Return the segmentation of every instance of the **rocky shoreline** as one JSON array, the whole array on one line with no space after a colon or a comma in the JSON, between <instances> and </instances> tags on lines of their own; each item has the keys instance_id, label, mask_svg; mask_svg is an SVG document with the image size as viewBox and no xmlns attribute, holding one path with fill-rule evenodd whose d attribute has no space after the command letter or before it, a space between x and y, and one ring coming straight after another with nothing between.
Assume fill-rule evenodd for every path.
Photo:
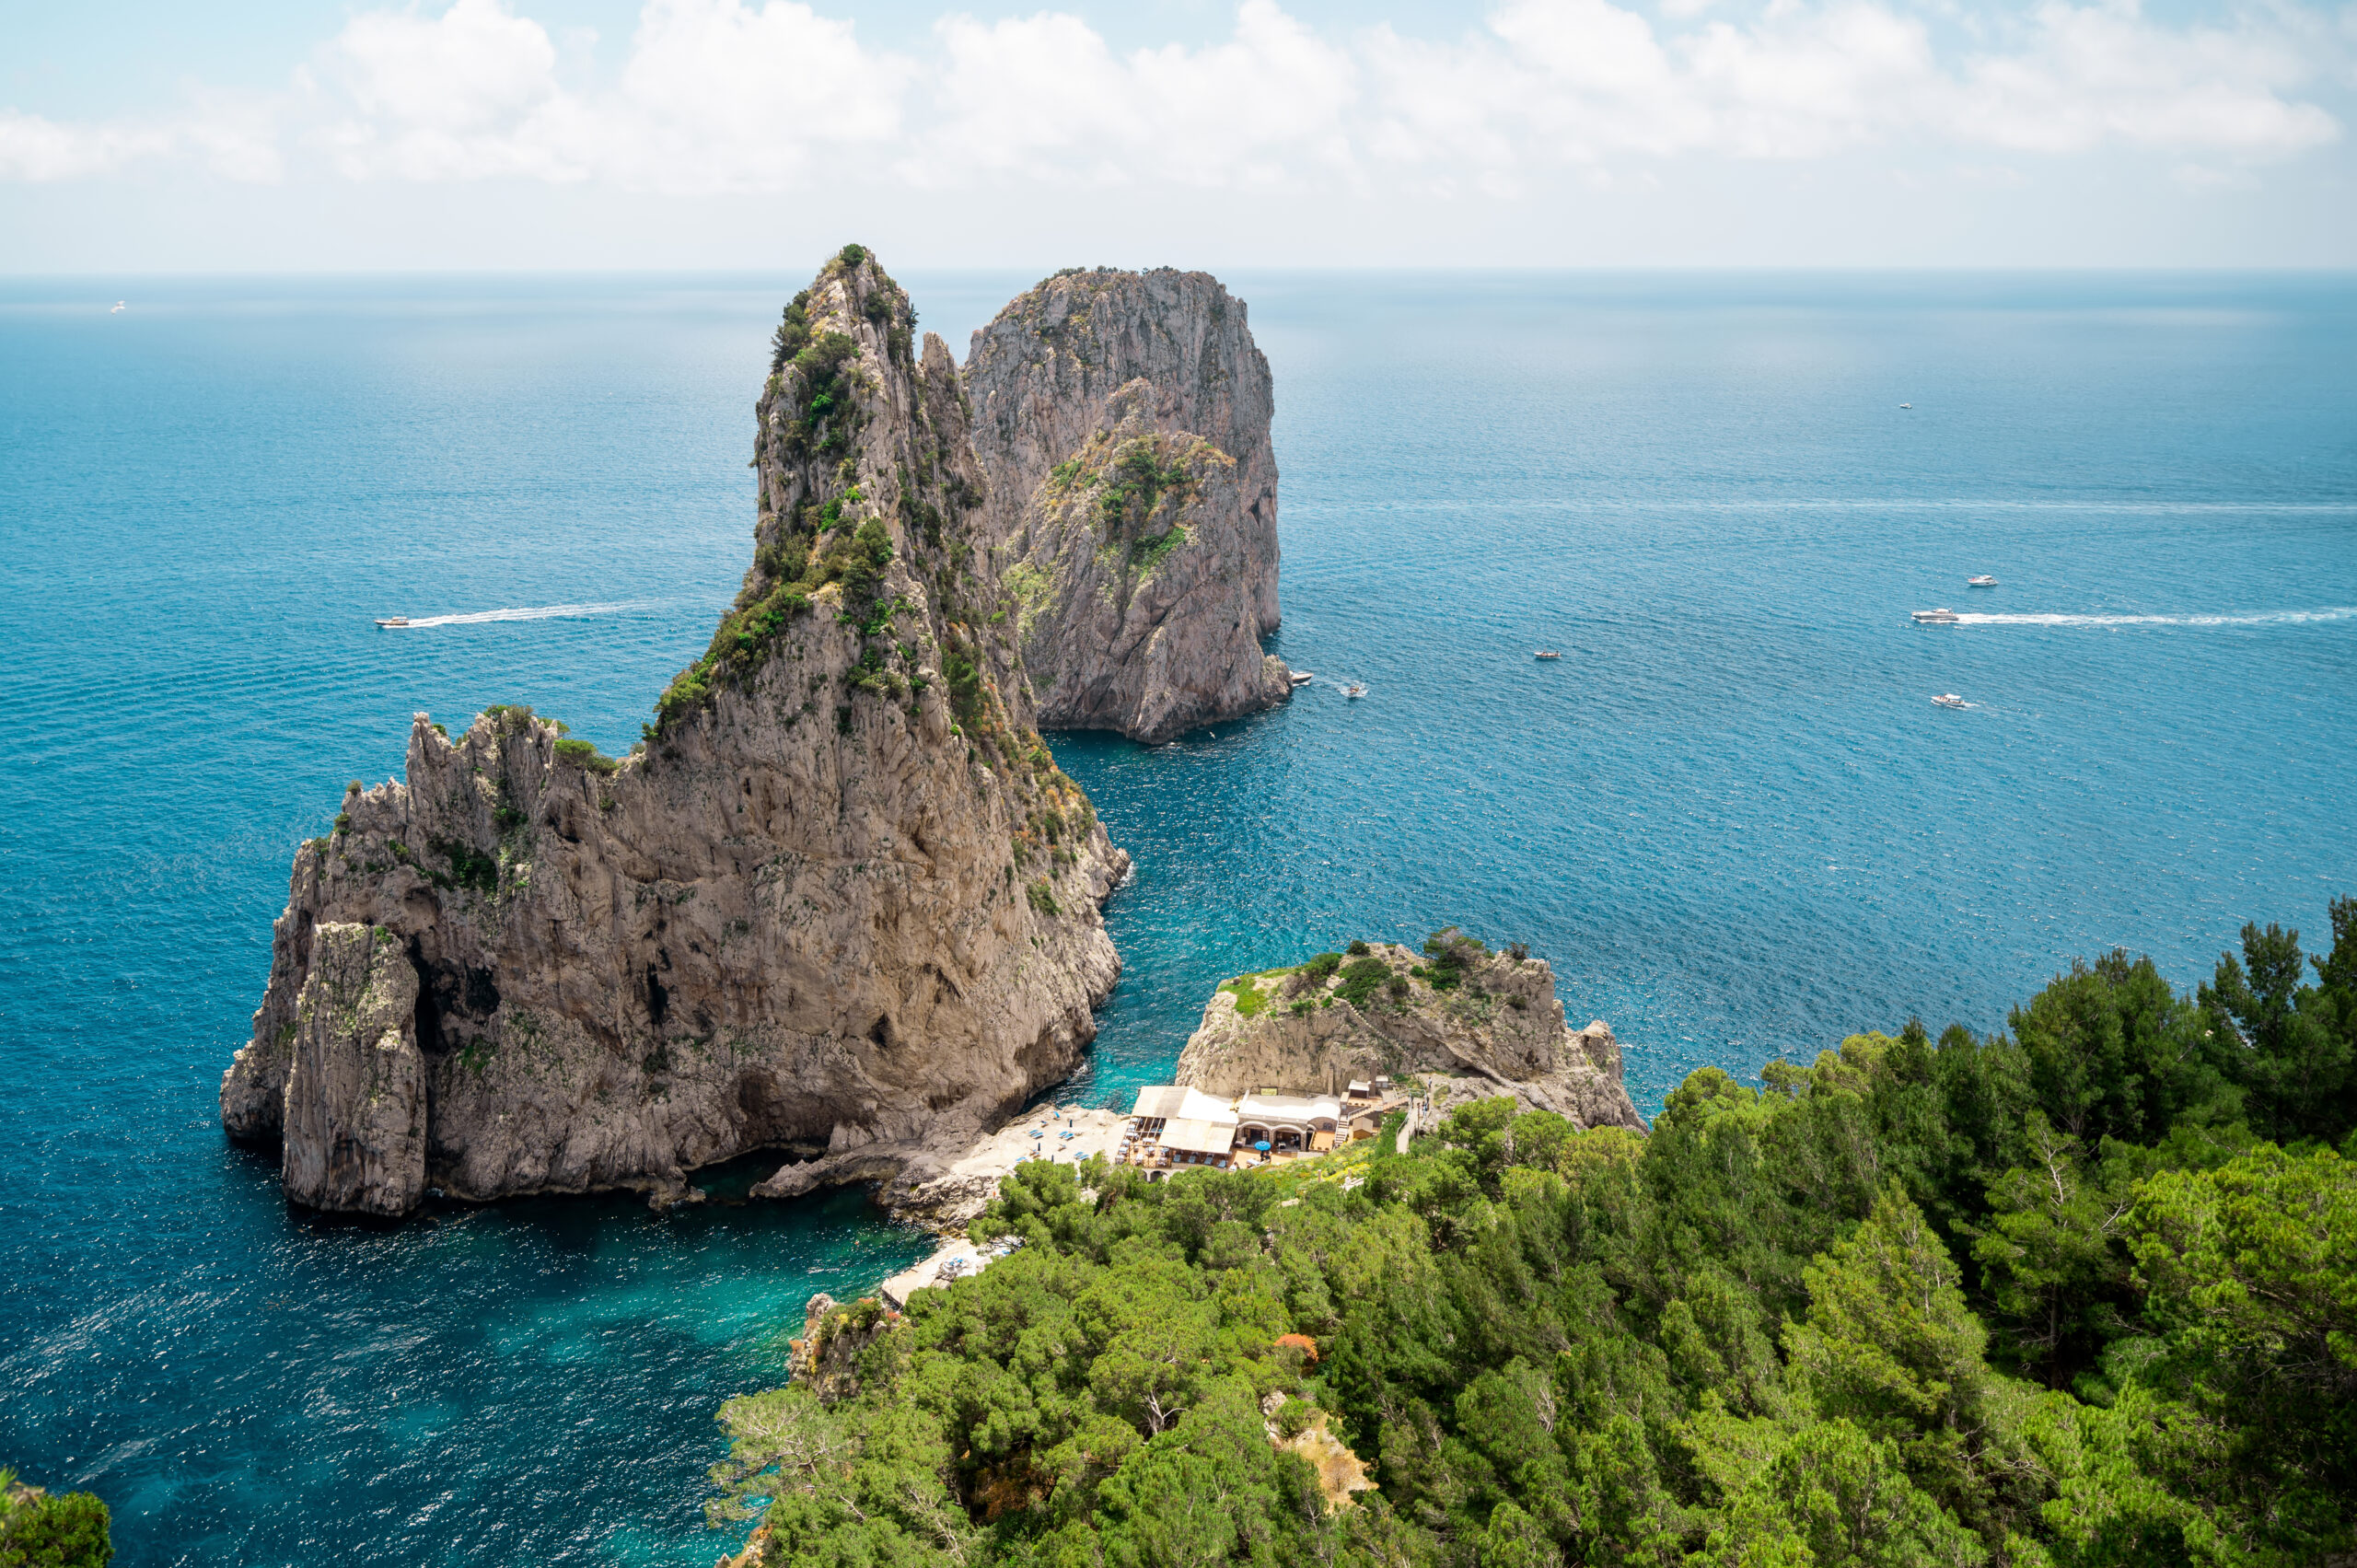
<instances>
[{"instance_id":1,"label":"rocky shoreline","mask_svg":"<svg viewBox=\"0 0 2357 1568\"><path fill-rule=\"evenodd\" d=\"M898 1216L946 1233L958 1232L996 1196L1000 1180L1025 1161L1051 1153L1067 1163L1114 1151L1128 1117L1108 1109L1043 1111L1018 1118L978 1138L962 1153L949 1156L930 1144L916 1142L788 1164L749 1191L752 1197L789 1199L828 1187L876 1182L877 1201ZM1050 1129L1044 1140L1031 1138L1035 1124ZM1065 1130L1075 1133L1069 1141L1060 1136Z\"/></svg>"},{"instance_id":2,"label":"rocky shoreline","mask_svg":"<svg viewBox=\"0 0 2357 1568\"><path fill-rule=\"evenodd\" d=\"M1498 951L1451 927L1430 937L1420 952L1399 944L1353 943L1349 954L1324 954L1301 965L1230 979L1215 989L1178 1062L1174 1083L1228 1098L1252 1093L1341 1095L1353 1081L1410 1084L1432 1119L1469 1100L1511 1096L1521 1109L1559 1113L1581 1130L1605 1126L1647 1130L1623 1085L1620 1047L1603 1020L1575 1030L1567 1025L1550 964L1514 947ZM1129 1117L1111 1110L1043 1110L1000 1126L955 1156L921 1142L870 1147L787 1165L751 1190L758 1198L790 1199L830 1186L875 1182L879 1203L902 1217L952 1233L983 1210L1003 1178L1041 1148L1066 1159L1115 1152Z\"/></svg>"}]
</instances>

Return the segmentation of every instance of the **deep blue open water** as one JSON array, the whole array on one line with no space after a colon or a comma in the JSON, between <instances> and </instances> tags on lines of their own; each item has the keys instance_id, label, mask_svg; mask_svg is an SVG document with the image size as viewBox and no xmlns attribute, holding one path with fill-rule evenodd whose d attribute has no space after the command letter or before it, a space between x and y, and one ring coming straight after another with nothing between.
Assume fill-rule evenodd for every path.
<instances>
[{"instance_id":1,"label":"deep blue open water","mask_svg":"<svg viewBox=\"0 0 2357 1568\"><path fill-rule=\"evenodd\" d=\"M1573 1017L1610 1020L1647 1106L1697 1063L1746 1071L1912 1015L1985 1028L2073 956L2125 944L2189 985L2250 916L2317 931L2357 875L2357 283L2346 277L1233 277L1277 377L1286 622L1276 649L1320 679L1283 711L1151 751L1102 737L1055 742L1140 869L1109 912L1128 970L1072 1098L1094 1102L1165 1073L1214 981L1364 935L1417 938L1447 921L1551 958ZM699 1508L721 1398L772 1381L809 1292L864 1288L922 1245L845 1195L788 1208L719 1204L658 1217L621 1198L454 1209L392 1231L290 1216L268 1161L223 1146L212 1097L260 993L293 845L326 827L345 780L392 774L414 709L459 722L490 701L526 701L620 749L670 673L699 650L749 550L751 408L787 277L722 279L0 283L0 1462L110 1499L124 1564L697 1564L717 1554ZM918 308L954 346L1028 277L912 277ZM375 614L470 617L555 608L379 635ZM1998 620L1922 630L1907 611L1940 603Z\"/></svg>"}]
</instances>

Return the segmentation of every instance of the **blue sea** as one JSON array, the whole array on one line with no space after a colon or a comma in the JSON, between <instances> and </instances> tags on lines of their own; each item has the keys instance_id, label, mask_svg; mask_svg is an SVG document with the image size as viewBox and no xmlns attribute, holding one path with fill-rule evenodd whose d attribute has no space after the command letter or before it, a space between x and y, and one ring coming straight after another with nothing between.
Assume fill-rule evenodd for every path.
<instances>
[{"instance_id":1,"label":"blue sea","mask_svg":"<svg viewBox=\"0 0 2357 1568\"><path fill-rule=\"evenodd\" d=\"M1166 1073L1215 981L1365 936L1417 940L1446 923L1550 958L1573 1020L1612 1023L1643 1107L1704 1063L1742 1073L1913 1016L1985 1029L2073 958L2124 945L2192 985L2250 918L2320 932L2357 873L2357 282L2346 276L1348 275L1230 276L1276 375L1285 622L1274 650L1318 678L1285 709L1149 750L1106 736L1054 738L1138 871L1108 911L1127 969L1088 1064L1059 1098L1095 1104ZM489 702L527 702L620 750L669 674L701 650L749 553L751 409L789 276L0 282L0 1464L110 1501L122 1564L708 1564L727 1542L701 1523L719 1400L774 1382L807 1295L862 1290L923 1246L849 1192L787 1207L732 1202L761 1162L714 1172L714 1203L658 1216L621 1197L450 1208L395 1229L288 1214L269 1159L223 1144L213 1097L261 993L293 846L327 827L346 780L396 775L412 711L459 723ZM1029 277L906 276L953 349ZM1918 628L1908 612L1943 604L1968 623ZM369 618L399 612L436 623L388 636Z\"/></svg>"}]
</instances>

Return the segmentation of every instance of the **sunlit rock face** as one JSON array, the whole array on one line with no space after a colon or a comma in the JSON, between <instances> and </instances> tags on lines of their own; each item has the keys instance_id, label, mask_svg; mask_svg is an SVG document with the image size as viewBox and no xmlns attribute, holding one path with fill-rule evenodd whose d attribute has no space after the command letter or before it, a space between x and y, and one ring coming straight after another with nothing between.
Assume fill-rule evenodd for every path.
<instances>
[{"instance_id":1,"label":"sunlit rock face","mask_svg":"<svg viewBox=\"0 0 2357 1568\"><path fill-rule=\"evenodd\" d=\"M1541 959L1458 945L1454 961L1443 965L1398 945L1372 944L1364 955L1325 970L1314 965L1228 981L1214 993L1179 1059L1175 1082L1218 1095L1242 1095L1261 1087L1292 1092L1341 1093L1354 1080L1438 1075L1455 1080L1464 1095L1513 1095L1524 1107L1562 1113L1582 1128L1618 1126L1643 1131L1645 1125L1623 1086L1620 1050L1603 1021L1570 1029L1550 965ZM1355 983L1352 964L1380 966L1388 975L1376 981L1373 968L1357 972L1371 983Z\"/></svg>"},{"instance_id":2,"label":"sunlit rock face","mask_svg":"<svg viewBox=\"0 0 2357 1568\"><path fill-rule=\"evenodd\" d=\"M990 487L982 524L999 552L1043 726L1110 729L1149 742L1283 702L1293 686L1283 664L1262 652L1261 639L1278 627L1277 470L1271 442L1271 383L1266 360L1252 342L1244 305L1205 273L1068 270L1020 296L975 337L963 378L972 410L975 451Z\"/></svg>"}]
</instances>

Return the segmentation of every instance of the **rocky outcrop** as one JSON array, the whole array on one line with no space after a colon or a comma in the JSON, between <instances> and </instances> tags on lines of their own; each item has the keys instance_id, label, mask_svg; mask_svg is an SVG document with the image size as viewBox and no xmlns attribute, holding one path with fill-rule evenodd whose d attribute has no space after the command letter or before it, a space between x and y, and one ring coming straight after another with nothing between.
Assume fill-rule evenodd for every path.
<instances>
[{"instance_id":1,"label":"rocky outcrop","mask_svg":"<svg viewBox=\"0 0 2357 1568\"><path fill-rule=\"evenodd\" d=\"M830 1404L856 1396L860 1388L859 1364L865 1350L890 1329L898 1315L873 1295L842 1305L822 1291L807 1300L802 1336L789 1342L788 1371L793 1381L809 1389L819 1400Z\"/></svg>"},{"instance_id":2,"label":"rocky outcrop","mask_svg":"<svg viewBox=\"0 0 2357 1568\"><path fill-rule=\"evenodd\" d=\"M224 1076L220 1108L232 1135L284 1143L289 1198L324 1207L401 1213L429 1188L469 1199L613 1187L677 1191L691 1168L757 1149L964 1151L979 1133L1074 1068L1119 969L1098 907L1128 865L1041 742L1013 629L993 616L1003 591L974 514L982 493L955 365L936 337L913 344L909 300L872 259L852 247L788 308L758 414L755 561L707 651L664 692L645 745L627 759L610 760L527 707L487 710L455 741L421 714L412 726L404 781L347 793L333 833L299 850L252 1039ZM403 1103L422 1103L421 1163L397 1132ZM402 1072L413 1071L422 1099L402 1100Z\"/></svg>"},{"instance_id":3,"label":"rocky outcrop","mask_svg":"<svg viewBox=\"0 0 2357 1568\"><path fill-rule=\"evenodd\" d=\"M959 1232L998 1195L1000 1180L1025 1161L1045 1154L1074 1164L1098 1155L1109 1156L1117 1147L1128 1118L1109 1110L1040 1109L982 1138L962 1152L918 1143L903 1147L877 1146L784 1167L753 1189L754 1196L793 1198L823 1186L866 1180L878 1181L880 1200L901 1219L946 1232ZM1033 1123L1048 1130L1038 1142L1031 1135Z\"/></svg>"},{"instance_id":4,"label":"rocky outcrop","mask_svg":"<svg viewBox=\"0 0 2357 1568\"><path fill-rule=\"evenodd\" d=\"M325 923L312 933L311 958L296 1005L284 1101L284 1188L290 1200L312 1207L398 1215L415 1206L424 1190L426 1111L423 1063L415 1038L419 990L416 972L398 939L387 928L361 923Z\"/></svg>"},{"instance_id":5,"label":"rocky outcrop","mask_svg":"<svg viewBox=\"0 0 2357 1568\"><path fill-rule=\"evenodd\" d=\"M982 517L1001 560L1044 726L1111 729L1150 743L1284 701L1294 685L1282 661L1262 653L1261 639L1279 625L1276 470L1271 441L1271 384L1266 360L1251 341L1244 306L1207 273L1069 270L1021 295L974 337L963 379L973 409L975 450L991 488Z\"/></svg>"},{"instance_id":6,"label":"rocky outcrop","mask_svg":"<svg viewBox=\"0 0 2357 1568\"><path fill-rule=\"evenodd\" d=\"M1575 1032L1568 1027L1546 961L1485 947L1451 931L1437 936L1422 956L1398 945L1374 944L1356 956L1326 955L1309 964L1227 981L1216 991L1179 1059L1175 1082L1225 1097L1262 1090L1339 1093L1353 1080L1432 1073L1467 1080L1480 1093L1514 1095L1525 1107L1561 1113L1582 1127L1645 1127L1623 1086L1620 1049L1601 1020Z\"/></svg>"}]
</instances>

